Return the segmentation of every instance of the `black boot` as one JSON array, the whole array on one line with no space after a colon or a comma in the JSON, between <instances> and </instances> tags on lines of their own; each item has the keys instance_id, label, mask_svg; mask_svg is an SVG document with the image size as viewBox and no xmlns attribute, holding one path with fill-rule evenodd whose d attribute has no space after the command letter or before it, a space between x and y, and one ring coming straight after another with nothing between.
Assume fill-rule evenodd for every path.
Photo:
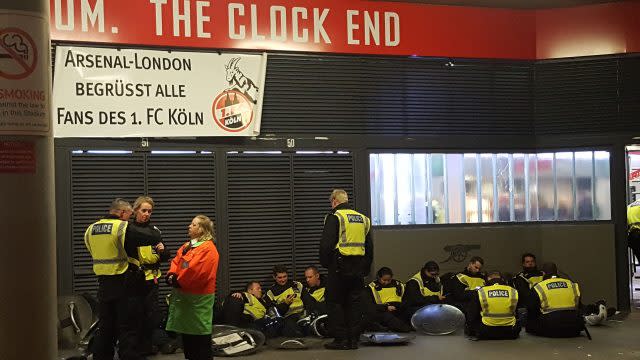
<instances>
[{"instance_id":1,"label":"black boot","mask_svg":"<svg viewBox=\"0 0 640 360\"><path fill-rule=\"evenodd\" d=\"M335 338L332 342L324 344L324 348L331 350L348 350L352 347L350 347L350 343L346 340Z\"/></svg>"}]
</instances>

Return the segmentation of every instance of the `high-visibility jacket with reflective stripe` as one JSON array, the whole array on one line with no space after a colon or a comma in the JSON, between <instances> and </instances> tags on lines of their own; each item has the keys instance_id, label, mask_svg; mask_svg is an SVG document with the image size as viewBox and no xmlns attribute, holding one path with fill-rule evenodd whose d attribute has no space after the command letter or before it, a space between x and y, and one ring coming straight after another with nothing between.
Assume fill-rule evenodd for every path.
<instances>
[{"instance_id":1,"label":"high-visibility jacket with reflective stripe","mask_svg":"<svg viewBox=\"0 0 640 360\"><path fill-rule=\"evenodd\" d=\"M523 273L520 273L518 276L523 279L529 284L529 288L533 288L535 285L543 280L543 276L542 275L538 276L532 276L527 278Z\"/></svg>"},{"instance_id":2,"label":"high-visibility jacket with reflective stripe","mask_svg":"<svg viewBox=\"0 0 640 360\"><path fill-rule=\"evenodd\" d=\"M263 319L266 313L266 309L264 305L260 301L260 300L253 295L247 292L243 293L247 299L247 301L244 305L244 314L250 315L254 320Z\"/></svg>"},{"instance_id":3,"label":"high-visibility jacket with reflective stripe","mask_svg":"<svg viewBox=\"0 0 640 360\"><path fill-rule=\"evenodd\" d=\"M485 281L483 278L473 277L467 275L463 273L458 273L456 276L460 282L466 286L464 290L471 290L476 288L479 287L485 286Z\"/></svg>"},{"instance_id":4,"label":"high-visibility jacket with reflective stripe","mask_svg":"<svg viewBox=\"0 0 640 360\"><path fill-rule=\"evenodd\" d=\"M325 302L325 287L314 289L316 290L312 292L310 292L310 295L318 302Z\"/></svg>"},{"instance_id":5,"label":"high-visibility jacket with reflective stripe","mask_svg":"<svg viewBox=\"0 0 640 360\"><path fill-rule=\"evenodd\" d=\"M160 269L147 268L143 265L152 265L157 264L160 260L160 256L157 254L152 246L142 246L138 248L138 257L140 265L144 268L145 276L145 280L152 280L160 278L161 273Z\"/></svg>"},{"instance_id":6,"label":"high-visibility jacket with reflective stripe","mask_svg":"<svg viewBox=\"0 0 640 360\"><path fill-rule=\"evenodd\" d=\"M284 303L286 298L291 294L295 295L293 302L290 304L287 313L283 316L288 316L294 314L301 313L304 309L304 305L301 296L301 294L303 287L301 283L294 280L292 286L276 296L270 289L267 293L267 295L274 303L279 304Z\"/></svg>"},{"instance_id":7,"label":"high-visibility jacket with reflective stripe","mask_svg":"<svg viewBox=\"0 0 640 360\"><path fill-rule=\"evenodd\" d=\"M431 296L442 295L442 286L440 286L440 290L436 292L432 291L428 287L424 286L424 283L420 272L416 274L408 281L414 281L418 284L422 295L426 297Z\"/></svg>"},{"instance_id":8,"label":"high-visibility jacket with reflective stripe","mask_svg":"<svg viewBox=\"0 0 640 360\"><path fill-rule=\"evenodd\" d=\"M93 270L96 275L116 275L124 273L128 268L128 258L124 247L125 235L128 222L117 219L103 219L87 227L84 238L85 244L92 257L93 263Z\"/></svg>"},{"instance_id":9,"label":"high-visibility jacket with reflective stripe","mask_svg":"<svg viewBox=\"0 0 640 360\"><path fill-rule=\"evenodd\" d=\"M512 326L516 324L515 312L518 300L518 294L516 289L505 285L495 284L490 286L484 286L478 290L478 297L480 302L481 308L482 323L488 326Z\"/></svg>"},{"instance_id":10,"label":"high-visibility jacket with reflective stripe","mask_svg":"<svg viewBox=\"0 0 640 360\"><path fill-rule=\"evenodd\" d=\"M377 305L382 305L380 304L400 303L402 300L402 296L404 292L405 285L400 282L396 282L393 286L377 288L378 284L374 281L369 284L368 286L370 289ZM398 294L398 288L396 285L400 285L400 294Z\"/></svg>"},{"instance_id":11,"label":"high-visibility jacket with reflective stripe","mask_svg":"<svg viewBox=\"0 0 640 360\"><path fill-rule=\"evenodd\" d=\"M579 303L580 292L578 284L566 279L555 277L542 281L533 287L540 299L541 312L544 314L562 310L576 310Z\"/></svg>"},{"instance_id":12,"label":"high-visibility jacket with reflective stripe","mask_svg":"<svg viewBox=\"0 0 640 360\"><path fill-rule=\"evenodd\" d=\"M636 229L640 229L640 201L636 201L628 206L627 209L627 224L628 224L630 228Z\"/></svg>"},{"instance_id":13,"label":"high-visibility jacket with reflective stripe","mask_svg":"<svg viewBox=\"0 0 640 360\"><path fill-rule=\"evenodd\" d=\"M370 229L370 219L364 215L354 210L348 209L340 209L335 211L334 215L339 219L339 238L336 247L342 255L349 256L361 256L365 255L365 244L366 236Z\"/></svg>"}]
</instances>

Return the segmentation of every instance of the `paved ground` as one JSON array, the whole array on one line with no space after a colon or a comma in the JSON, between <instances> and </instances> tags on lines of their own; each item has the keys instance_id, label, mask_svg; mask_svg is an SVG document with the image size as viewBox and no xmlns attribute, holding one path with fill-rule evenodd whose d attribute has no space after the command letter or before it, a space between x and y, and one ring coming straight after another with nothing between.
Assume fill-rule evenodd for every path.
<instances>
[{"instance_id":1,"label":"paved ground","mask_svg":"<svg viewBox=\"0 0 640 360\"><path fill-rule=\"evenodd\" d=\"M529 336L523 332L520 339L511 341L470 341L463 336L461 332L446 336L418 336L414 342L405 346L384 347L362 346L358 351L330 351L322 348L322 342L316 340L311 349L300 351L266 349L255 355L242 357L247 359L282 360L359 359L376 360L405 359L472 359L476 360L489 359L536 359L540 360L565 359L640 359L640 311L636 310L623 320L617 321L608 321L605 326L589 328L594 339L590 342L586 337L570 339L551 339ZM149 360L174 360L183 359L183 354L152 356Z\"/></svg>"}]
</instances>

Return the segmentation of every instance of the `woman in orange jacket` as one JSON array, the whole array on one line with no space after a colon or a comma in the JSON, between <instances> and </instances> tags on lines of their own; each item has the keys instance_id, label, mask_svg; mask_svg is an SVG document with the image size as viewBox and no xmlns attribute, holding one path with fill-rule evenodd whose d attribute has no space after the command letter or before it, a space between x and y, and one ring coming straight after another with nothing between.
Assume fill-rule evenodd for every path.
<instances>
[{"instance_id":1,"label":"woman in orange jacket","mask_svg":"<svg viewBox=\"0 0 640 360\"><path fill-rule=\"evenodd\" d=\"M170 300L169 313L166 329L182 335L185 359L194 360L212 360L212 346L211 339L214 301L215 301L216 277L219 259L219 255L214 243L215 231L213 222L207 216L197 215L189 226L189 233L190 241L181 246L172 262L166 278L168 284L174 287Z\"/></svg>"}]
</instances>

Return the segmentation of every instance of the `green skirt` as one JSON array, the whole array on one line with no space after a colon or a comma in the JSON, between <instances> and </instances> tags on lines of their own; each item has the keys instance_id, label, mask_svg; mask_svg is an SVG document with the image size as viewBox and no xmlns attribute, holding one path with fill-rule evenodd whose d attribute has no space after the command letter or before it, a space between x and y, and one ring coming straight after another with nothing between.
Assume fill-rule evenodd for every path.
<instances>
[{"instance_id":1,"label":"green skirt","mask_svg":"<svg viewBox=\"0 0 640 360\"><path fill-rule=\"evenodd\" d=\"M184 334L195 335L208 335L212 333L213 311L215 296L214 294L189 294L184 292L179 289L173 289L170 299L168 320L167 321L166 330Z\"/></svg>"}]
</instances>

